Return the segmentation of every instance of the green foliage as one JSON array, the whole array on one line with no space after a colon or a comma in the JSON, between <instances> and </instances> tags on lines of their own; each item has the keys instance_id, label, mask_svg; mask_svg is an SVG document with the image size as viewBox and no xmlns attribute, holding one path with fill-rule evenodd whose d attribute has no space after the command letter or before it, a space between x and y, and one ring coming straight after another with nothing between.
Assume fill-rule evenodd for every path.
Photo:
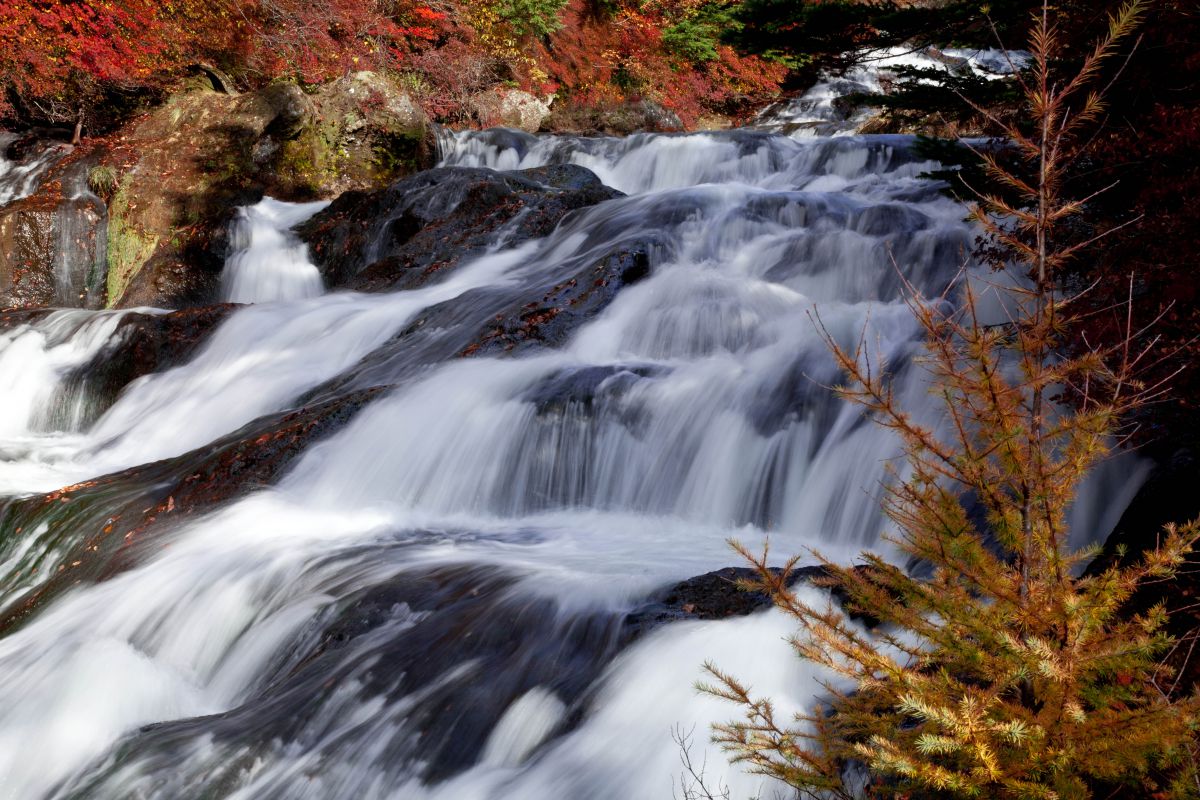
<instances>
[{"instance_id":1,"label":"green foliage","mask_svg":"<svg viewBox=\"0 0 1200 800\"><path fill-rule=\"evenodd\" d=\"M687 9L681 17L663 30L662 41L665 49L689 63L696 64L718 60L720 56L718 49L722 35L738 29L741 24L735 16L735 8L727 2L708 2L701 5Z\"/></svg>"},{"instance_id":2,"label":"green foliage","mask_svg":"<svg viewBox=\"0 0 1200 800\"><path fill-rule=\"evenodd\" d=\"M860 346L849 352L825 337L848 382L839 392L901 438L908 470L890 485L883 509L896 527L889 539L929 577L918 578L869 553L857 568L822 560L830 585L840 588L847 611L875 621L870 627L855 623L833 605L815 609L789 590L790 562L782 573L768 568L768 555L739 550L757 569L753 588L767 592L801 627L793 642L798 655L851 682L849 693L831 687L827 705L791 721L777 719L770 700L753 697L736 677L709 666L716 681L707 691L743 706L745 719L716 727L716 738L739 760L807 792L850 798L842 773L850 760L865 763L889 796L1088 799L1096 787L1140 789L1157 797L1190 796L1196 792L1195 742L1200 698L1171 696L1170 670L1158 661L1171 644L1161 604L1137 614L1124 610L1139 586L1174 575L1200 535L1200 525L1170 526L1141 560L1078 575L1097 549L1070 549L1065 515L1089 469L1110 453L1119 421L1154 398L1159 388L1140 382L1133 324L1112 347L1070 353L1062 345L1077 301L1059 290L1064 267L1078 247L1064 243L1063 230L1084 205L1061 191L1105 106L1095 90L1102 68L1141 19L1138 2L1123 7L1074 75L1060 82L1051 75L1057 32L1046 9L1030 36L1034 64L1024 82L1029 128L997 120L1026 169L1007 167L993 151L976 154L988 177L1018 199L981 196L975 217L998 246L994 268L1021 268L1027 283L994 289L1010 320L997 326L981 320L974 286L961 286L959 309L911 294L910 307L926 335L925 368L947 424L943 433L924 427L899 406L878 358ZM1059 386L1074 394L1071 406L1053 402Z\"/></svg>"},{"instance_id":3,"label":"green foliage","mask_svg":"<svg viewBox=\"0 0 1200 800\"><path fill-rule=\"evenodd\" d=\"M119 177L115 169L108 165L97 165L89 170L87 177L87 183L89 190L106 201L116 193L119 183Z\"/></svg>"},{"instance_id":4,"label":"green foliage","mask_svg":"<svg viewBox=\"0 0 1200 800\"><path fill-rule=\"evenodd\" d=\"M546 37L558 30L562 24L560 16L568 0L497 0L494 5L494 10L501 19L507 23L518 36L531 35L539 37Z\"/></svg>"}]
</instances>

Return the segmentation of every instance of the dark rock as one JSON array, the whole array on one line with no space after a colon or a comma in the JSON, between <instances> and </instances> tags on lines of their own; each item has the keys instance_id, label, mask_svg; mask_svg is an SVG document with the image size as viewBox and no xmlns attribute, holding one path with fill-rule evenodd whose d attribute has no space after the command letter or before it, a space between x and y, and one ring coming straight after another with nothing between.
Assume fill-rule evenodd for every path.
<instances>
[{"instance_id":1,"label":"dark rock","mask_svg":"<svg viewBox=\"0 0 1200 800\"><path fill-rule=\"evenodd\" d=\"M591 171L571 164L532 170L502 173L474 168L439 168L420 173L375 193L347 193L298 229L330 286L366 291L385 291L416 288L493 245L503 227L506 245L513 246L551 232L568 212L622 195L602 184Z\"/></svg>"},{"instance_id":2,"label":"dark rock","mask_svg":"<svg viewBox=\"0 0 1200 800\"><path fill-rule=\"evenodd\" d=\"M482 332L480 336L461 351L462 356L512 353L534 347L555 347L563 344L582 322L595 316L612 301L621 288L639 281L649 274L648 247L621 251L610 254L583 272L551 287L541 298L498 314L495 323Z\"/></svg>"},{"instance_id":3,"label":"dark rock","mask_svg":"<svg viewBox=\"0 0 1200 800\"><path fill-rule=\"evenodd\" d=\"M602 311L622 289L649 274L650 252L657 246L653 241L616 242L614 251L593 262L586 259L575 273L550 283L534 283L499 292L489 288L474 290L426 309L396 335L341 376L313 390L309 397L320 400L350 389L397 383L423 366L456 356L516 356L534 350L559 346L584 323Z\"/></svg>"},{"instance_id":4,"label":"dark rock","mask_svg":"<svg viewBox=\"0 0 1200 800\"><path fill-rule=\"evenodd\" d=\"M161 723L138 731L125 743L119 763L167 760L201 737L211 742L224 768L230 755L268 758L303 741L311 751L314 735L350 689L380 703L374 723L403 716L404 726L379 725L381 738L373 743L379 768L431 784L453 777L480 760L489 736L510 705L532 690L553 695L567 711L552 736L561 735L577 723L595 682L622 644L619 616L607 611L564 611L552 599L523 596L511 590L520 576L493 566L459 565L403 570L391 579L341 598L287 649L296 656L282 664L234 708L221 714ZM228 769L210 769L202 756L178 765L184 776L177 796L225 795L232 787L217 788ZM110 796L119 777L110 762L79 791L77 796ZM341 762L356 755L344 749L361 746L355 738L320 736L319 750L324 757ZM403 544L358 554L378 564L403 552Z\"/></svg>"},{"instance_id":5,"label":"dark rock","mask_svg":"<svg viewBox=\"0 0 1200 800\"><path fill-rule=\"evenodd\" d=\"M744 616L771 607L772 599L764 593L742 590L738 582L754 580L756 573L752 568L728 567L685 580L670 587L648 603L628 616L625 623L639 635L644 632L667 622L684 619L705 620L724 619L733 616ZM827 573L821 566L798 568L791 573L792 584L824 577Z\"/></svg>"},{"instance_id":6,"label":"dark rock","mask_svg":"<svg viewBox=\"0 0 1200 800\"><path fill-rule=\"evenodd\" d=\"M48 308L8 308L0 310L0 333L22 325L34 324L54 312Z\"/></svg>"},{"instance_id":7,"label":"dark rock","mask_svg":"<svg viewBox=\"0 0 1200 800\"><path fill-rule=\"evenodd\" d=\"M617 365L600 365L562 371L533 387L522 398L534 405L539 413L558 412L570 405L578 407L590 408L602 392L611 395L620 395L640 379L661 374L665 369L656 366L646 367L629 367Z\"/></svg>"}]
</instances>

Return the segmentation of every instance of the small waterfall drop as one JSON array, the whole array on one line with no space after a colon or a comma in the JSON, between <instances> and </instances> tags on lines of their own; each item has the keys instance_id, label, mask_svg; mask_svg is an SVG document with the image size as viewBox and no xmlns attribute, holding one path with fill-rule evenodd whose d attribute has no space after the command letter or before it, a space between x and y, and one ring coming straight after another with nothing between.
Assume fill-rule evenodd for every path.
<instances>
[{"instance_id":1,"label":"small waterfall drop","mask_svg":"<svg viewBox=\"0 0 1200 800\"><path fill-rule=\"evenodd\" d=\"M25 157L15 160L8 158L8 151L19 138L14 134L0 131L0 206L32 194L47 171L59 160L74 149L69 145L44 143Z\"/></svg>"},{"instance_id":2,"label":"small waterfall drop","mask_svg":"<svg viewBox=\"0 0 1200 800\"><path fill-rule=\"evenodd\" d=\"M297 238L291 229L326 207L328 202L286 203L267 197L257 204L239 208L232 226L230 249L222 275L222 297L226 302L255 303L296 300L318 296L324 291L321 275L309 259L307 246Z\"/></svg>"}]
</instances>

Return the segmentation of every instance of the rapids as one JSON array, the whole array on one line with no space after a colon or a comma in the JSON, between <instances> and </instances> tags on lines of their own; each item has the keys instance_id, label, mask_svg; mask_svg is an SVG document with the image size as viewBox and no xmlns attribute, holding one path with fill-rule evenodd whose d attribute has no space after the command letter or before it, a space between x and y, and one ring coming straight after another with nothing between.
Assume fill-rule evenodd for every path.
<instances>
[{"instance_id":1,"label":"rapids","mask_svg":"<svg viewBox=\"0 0 1200 800\"><path fill-rule=\"evenodd\" d=\"M838 379L813 319L814 307L834 338L849 344L863 331L895 369L901 400L932 426L939 422L912 357L920 347L896 269L927 293L940 292L968 260L974 236L961 206L941 195L905 136L800 138L748 130L604 139L537 137L505 130L443 134L443 164L504 169L579 163L627 195L572 213L546 238L511 246L500 229L491 250L430 286L387 294L327 293L290 227L319 209L267 201L243 210L225 276L226 298L243 303L186 363L137 379L106 409L63 414L51 406L88 403L63 387L107 346L124 312L61 311L17 321L0 335L0 492L12 499L168 458L155 471L126 473L127 491L150 491L165 469L188 475L213 444L259 417L374 384L390 387L341 429L306 449L281 480L178 525L127 568L56 596L0 639L0 798L198 798L660 800L678 794L681 767L673 730L694 731L692 759L735 798L766 797L782 789L730 765L707 741L707 726L737 712L691 688L707 658L776 700L781 713L813 702L817 676L789 653L790 622L774 610L726 620L631 624L673 582L736 563L728 537L759 547L768 536L779 558L813 547L844 561L881 544L880 486L899 451L894 440L824 388ZM528 350L519 357L457 358L453 327L479 325L502 299L561 281L615 241L651 240L649 272L557 347ZM17 499L0 514L0 608L11 606L57 571L85 533L60 514L17 528ZM1139 470L1115 467L1100 477L1074 510L1077 531L1101 537L1138 486ZM457 316L414 346L402 334L411 319L449 305Z\"/></svg>"}]
</instances>

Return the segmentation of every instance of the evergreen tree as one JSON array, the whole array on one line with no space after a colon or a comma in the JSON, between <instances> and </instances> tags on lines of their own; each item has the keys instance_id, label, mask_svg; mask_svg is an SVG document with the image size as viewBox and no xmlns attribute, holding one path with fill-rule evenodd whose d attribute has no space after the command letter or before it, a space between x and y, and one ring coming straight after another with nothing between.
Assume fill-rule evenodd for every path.
<instances>
[{"instance_id":1,"label":"evergreen tree","mask_svg":"<svg viewBox=\"0 0 1200 800\"><path fill-rule=\"evenodd\" d=\"M1165 766L1176 782L1154 786L1162 797L1196 795L1193 738L1200 703L1168 697L1159 658L1170 643L1161 606L1137 616L1121 611L1138 585L1173 574L1198 536L1198 526L1168 527L1141 560L1080 577L1081 568L1097 550L1070 548L1065 515L1085 475L1113 449L1121 419L1159 394L1161 386L1141 384L1132 301L1125 305L1126 335L1115 347L1082 352L1062 346L1076 300L1058 291L1060 272L1082 244L1060 245L1062 230L1087 202L1063 197L1063 182L1104 108L1103 93L1092 88L1138 22L1143 8L1135 1L1121 9L1074 76L1062 83L1052 78L1059 37L1048 3L1036 14L1031 39L1032 66L1020 79L1032 128L1000 123L1028 171L1005 167L990 153L979 154L990 177L1021 200L981 197L975 216L990 235L1001 262L1028 274L1012 288L996 287L1011 318L1001 326L981 321L975 288L963 281L957 309L909 291L910 305L926 336L925 366L947 422L945 435L920 424L898 404L881 363L861 345L849 351L825 336L848 381L839 391L897 434L904 446L908 472L889 486L884 511L896 525L890 540L904 553L927 567L918 578L868 553L864 565L849 568L821 559L846 608L808 606L789 589L791 562L782 573L768 568L768 555L739 550L756 566L755 589L767 591L801 626L793 642L798 655L851 681L850 692L828 685L828 703L792 721L778 719L769 699L757 698L735 677L709 664L714 683L703 689L743 706L745 719L716 727L715 738L738 759L813 795L851 796L843 777L850 762L862 762L890 796L1086 798L1098 787L1150 786ZM868 627L850 620L846 611L872 620Z\"/></svg>"}]
</instances>

